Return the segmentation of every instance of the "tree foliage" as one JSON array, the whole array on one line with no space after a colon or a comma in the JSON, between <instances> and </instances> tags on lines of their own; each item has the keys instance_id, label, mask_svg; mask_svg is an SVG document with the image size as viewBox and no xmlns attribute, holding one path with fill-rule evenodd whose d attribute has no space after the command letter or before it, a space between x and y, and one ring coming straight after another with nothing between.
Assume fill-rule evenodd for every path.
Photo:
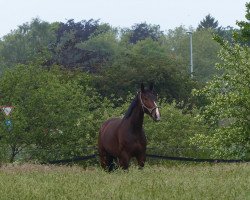
<instances>
[{"instance_id":1,"label":"tree foliage","mask_svg":"<svg viewBox=\"0 0 250 200\"><path fill-rule=\"evenodd\" d=\"M102 57L102 55L99 55L98 52L82 48L79 48L79 44L85 42L90 39L91 36L95 36L106 32L112 28L106 24L101 25L98 20L91 19L87 21L83 20L79 22L76 22L72 19L67 21L67 23L60 23L59 27L56 32L56 41L53 45L52 51L53 53L53 57L52 61L56 64L63 66L69 69L81 69L85 71L94 72L95 68L92 65L92 59L98 59L98 56Z\"/></svg>"},{"instance_id":2,"label":"tree foliage","mask_svg":"<svg viewBox=\"0 0 250 200\"><path fill-rule=\"evenodd\" d=\"M132 26L131 30L127 31L129 32L129 42L133 44L135 44L139 41L144 40L148 38L150 38L155 41L159 40L163 35L163 31L160 30L160 26L158 25L150 25L145 22L143 23L136 24Z\"/></svg>"},{"instance_id":3,"label":"tree foliage","mask_svg":"<svg viewBox=\"0 0 250 200\"><path fill-rule=\"evenodd\" d=\"M218 25L218 21L213 17L209 14L206 16L205 17L202 21L201 20L198 26L197 30L208 29L217 30L219 29Z\"/></svg>"},{"instance_id":4,"label":"tree foliage","mask_svg":"<svg viewBox=\"0 0 250 200\"><path fill-rule=\"evenodd\" d=\"M214 149L214 155L223 157L240 158L245 158L248 156L250 149L250 140L249 136L250 130L249 118L250 114L250 100L250 70L249 50L241 47L238 45L231 47L226 43L220 56L223 61L218 67L224 70L224 72L222 76L215 79L199 92L199 94L205 95L209 102L209 103L201 114L201 116L211 127L214 131L209 135L198 135L195 139L196 143L200 143L202 146L206 146Z\"/></svg>"},{"instance_id":5,"label":"tree foliage","mask_svg":"<svg viewBox=\"0 0 250 200\"><path fill-rule=\"evenodd\" d=\"M250 152L250 75L250 55L249 48L241 45L237 43L231 44L225 41L218 36L214 39L223 47L219 55L221 61L216 67L223 70L223 75L216 77L203 89L197 92L198 95L203 95L207 98L208 102L201 113L200 119L205 121L211 128L211 132L205 135L199 134L194 138L194 143L209 147L214 150L214 155L217 156L228 157L249 158ZM249 26L249 22L247 23L240 23L241 27L240 31L236 34L234 39L239 41L239 34L244 41L250 42L246 32ZM246 4L247 10L246 18L249 19L249 4Z\"/></svg>"},{"instance_id":6,"label":"tree foliage","mask_svg":"<svg viewBox=\"0 0 250 200\"><path fill-rule=\"evenodd\" d=\"M6 71L0 80L1 93L3 96L1 99L1 105L10 105L14 106L14 110L10 118L13 124L11 131L2 123L0 127L1 139L1 143L9 145L11 151L10 160L13 161L16 156L22 154L26 155L32 158L36 158L40 160L57 159L74 155L83 154L83 146L93 145L95 142L95 137L99 127L99 122L104 115L104 112L107 106L105 102L100 99L94 89L89 87L89 76L82 74L73 76L61 72L55 69L48 71L39 67L25 66L19 66L14 69Z\"/></svg>"},{"instance_id":7,"label":"tree foliage","mask_svg":"<svg viewBox=\"0 0 250 200\"><path fill-rule=\"evenodd\" d=\"M195 134L205 134L208 130L206 126L200 123L195 117L195 110L193 114L183 114L182 109L177 109L175 103L171 104L167 104L163 102L160 109L161 115L161 121L158 123L153 122L152 119L147 116L145 118L145 131L147 134L149 149L150 152L150 147L153 148L151 152L157 153L161 155L175 156L194 157L192 156L199 157L203 156L210 157L207 154L208 151L204 149L199 149L199 145L194 145L190 143L190 138L194 137Z\"/></svg>"},{"instance_id":8,"label":"tree foliage","mask_svg":"<svg viewBox=\"0 0 250 200\"><path fill-rule=\"evenodd\" d=\"M143 23L137 24L127 29L119 29L93 19L76 22L70 19L65 23L50 23L35 19L0 39L0 101L1 105L11 104L15 107L11 119L13 123L11 129L4 124L6 118L1 114L0 138L1 150L0 159L6 159L1 155L8 154L10 160L20 157L42 161L69 157L84 154L82 147L95 144L98 129L102 121L112 116L119 116L127 110L128 98L131 93L135 94L141 82L154 82L163 105L162 112L164 116L161 125L156 125L146 119L147 124L146 129L149 133L149 143L155 145L161 140L160 147L171 146L177 148L199 146L212 148L215 155L244 157L249 152L249 112L249 70L248 49L233 44L236 37L242 43L249 39L247 33L249 24L245 22L238 22L240 29L233 40L231 36L233 29L229 28L218 27L218 22L209 14L200 24L197 30L192 28L188 29L182 26L164 33L158 25ZM202 97L206 97L201 117L207 124L203 127L191 114L183 115L184 110L179 110L174 107L193 107L194 101L191 92L193 88L201 88L205 82L210 80L215 75L220 76L198 92ZM191 80L189 67L190 59L189 50L190 46L187 31L193 31L193 42L194 78ZM219 40L220 45L212 39L213 33L218 33L231 44ZM217 57L217 53L222 46L221 61ZM191 146L188 142L190 137L194 137ZM219 70L215 70L214 65L217 61ZM207 132L206 128L208 124L211 129ZM55 69L55 64L61 68ZM182 150L178 155L184 155Z\"/></svg>"},{"instance_id":9,"label":"tree foliage","mask_svg":"<svg viewBox=\"0 0 250 200\"><path fill-rule=\"evenodd\" d=\"M193 32L192 36L193 54L194 78L200 82L204 83L212 78L211 77L219 73L215 68L215 63L219 61L217 54L220 49L220 45L212 39L213 35L213 31L209 29L200 30L200 31L189 30L182 26L180 26L173 30L169 30L166 39L165 43L168 49L168 53L178 59L182 64L183 70L190 74L190 40L187 31Z\"/></svg>"},{"instance_id":10,"label":"tree foliage","mask_svg":"<svg viewBox=\"0 0 250 200\"><path fill-rule=\"evenodd\" d=\"M156 83L161 95L168 98L169 103L173 100L180 102L187 102L190 97L191 88L194 87L194 81L189 79L189 64L190 60L189 49L189 38L186 33L187 29L183 27L179 27L174 30L170 30L165 37L159 26L145 23L136 24L130 29L118 31L107 24L101 23L97 20L90 19L77 22L73 20L69 20L65 23L54 23L50 24L39 20L35 21L5 37L0 43L0 64L2 68L20 63L24 64L31 63L37 63L47 67L57 64L70 71L79 69L85 72L90 72L95 77L92 82L93 84L103 96L109 96L113 93L116 98L122 97L124 99L129 91L134 91L137 84L143 80L152 81ZM212 41L212 31L206 29L202 31L197 31L193 30L193 49L195 80L202 82L206 82L215 74L214 65L216 61L216 53L220 47L216 43ZM28 31L20 37L20 33L25 32L24 29Z\"/></svg>"},{"instance_id":11,"label":"tree foliage","mask_svg":"<svg viewBox=\"0 0 250 200\"><path fill-rule=\"evenodd\" d=\"M26 23L18 27L17 29L2 38L4 39L0 41L0 49L1 67L9 67L13 66L17 64L26 64L30 63L37 64L42 64L46 62L51 59L51 53L49 49L50 44L54 42L55 38L54 32L57 28L57 23L50 24L41 20L37 18L31 21L30 23Z\"/></svg>"},{"instance_id":12,"label":"tree foliage","mask_svg":"<svg viewBox=\"0 0 250 200\"><path fill-rule=\"evenodd\" d=\"M214 149L214 156L246 158L249 156L250 148L250 117L250 64L249 49L242 47L238 44L231 46L226 42L218 41L223 45L223 49L220 54L222 62L216 66L220 69L223 69L223 74L212 81L203 89L196 94L204 95L207 99L209 103L204 108L200 116L211 128L211 133L207 135L197 135L194 140L197 143L210 148Z\"/></svg>"},{"instance_id":13,"label":"tree foliage","mask_svg":"<svg viewBox=\"0 0 250 200\"><path fill-rule=\"evenodd\" d=\"M76 47L84 51L86 51L90 52L94 56L89 59L89 63L93 72L98 73L106 67L112 64L118 55L119 53L119 43L117 39L116 34L114 31L108 31L108 32L97 34L99 35L94 35L89 39L86 41L77 44Z\"/></svg>"},{"instance_id":14,"label":"tree foliage","mask_svg":"<svg viewBox=\"0 0 250 200\"><path fill-rule=\"evenodd\" d=\"M249 24L250 16L250 3L246 3L246 16L245 14L246 21L237 21L236 24L240 27L240 31L239 32L235 32L234 36L236 40L247 44L249 45L250 44L249 40L250 42L250 22Z\"/></svg>"},{"instance_id":15,"label":"tree foliage","mask_svg":"<svg viewBox=\"0 0 250 200\"><path fill-rule=\"evenodd\" d=\"M121 57L116 60L111 67L104 70L102 74L96 77L96 81L97 87L101 94L110 97L113 93L117 99L117 97L121 97L126 100L127 91L135 92L139 83L146 81L149 82L153 82L158 89L159 95L166 98L170 102L175 99L179 102L183 101L188 102L191 92L191 90L194 84L190 78L189 80L188 74L183 70L182 63L173 57L168 55L165 47L158 42L151 39L146 39L136 43L136 44L130 47L129 51L122 52L126 54L126 58Z\"/></svg>"}]
</instances>

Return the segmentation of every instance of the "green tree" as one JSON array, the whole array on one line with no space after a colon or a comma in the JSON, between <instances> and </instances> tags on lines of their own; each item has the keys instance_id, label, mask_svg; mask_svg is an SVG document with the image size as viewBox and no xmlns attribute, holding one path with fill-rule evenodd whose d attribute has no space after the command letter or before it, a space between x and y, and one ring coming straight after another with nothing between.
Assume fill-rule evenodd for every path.
<instances>
[{"instance_id":1,"label":"green tree","mask_svg":"<svg viewBox=\"0 0 250 200\"><path fill-rule=\"evenodd\" d=\"M134 93L141 82L154 82L158 89L159 95L166 98L170 102L174 100L187 102L190 96L190 93L193 86L193 81L189 79L188 74L183 70L182 63L177 59L168 54L167 48L159 42L153 40L149 38L138 42L134 45L124 48L120 51L121 55L113 62L111 66L104 70L102 74L96 77L96 86L103 96L111 96L113 93L116 98L122 97L124 100L129 91Z\"/></svg>"},{"instance_id":2,"label":"green tree","mask_svg":"<svg viewBox=\"0 0 250 200\"><path fill-rule=\"evenodd\" d=\"M214 150L214 156L244 158L249 158L250 152L250 74L250 55L249 48L236 43L234 45L224 41L218 36L214 39L223 47L219 55L221 60L220 64L217 64L217 68L223 70L223 75L216 77L201 90L195 93L198 95L206 96L208 103L203 109L201 113L200 118L212 128L209 134L199 134L193 138L193 142L202 146L206 146ZM240 31L235 36L235 40L239 40L239 34L241 37L240 41L244 40L244 41L249 42L249 37L245 33L249 26L249 23L240 23L241 27ZM248 20L250 4L246 3L247 11L246 17Z\"/></svg>"},{"instance_id":3,"label":"green tree","mask_svg":"<svg viewBox=\"0 0 250 200\"><path fill-rule=\"evenodd\" d=\"M1 143L8 145L12 153L9 156L11 162L18 156L27 157L34 159L42 160L67 158L73 155L79 155L84 153L82 147L95 144L95 139L99 128L99 124L103 119L108 117L105 113L105 109L108 108L107 101L101 101L94 89L89 87L89 83L90 77L85 74L73 75L59 71L61 70L54 69L49 71L39 67L19 66L11 70L7 70L0 79L1 94L4 96L0 100L1 105L11 105L15 107L11 117L13 124L12 130L8 130L2 120L0 128Z\"/></svg>"},{"instance_id":4,"label":"green tree","mask_svg":"<svg viewBox=\"0 0 250 200\"><path fill-rule=\"evenodd\" d=\"M226 26L228 27L222 27L219 33L218 31L218 34L225 40L231 43L235 42L234 41L234 37L233 36L235 32L238 32L238 30L230 26Z\"/></svg>"},{"instance_id":5,"label":"green tree","mask_svg":"<svg viewBox=\"0 0 250 200\"><path fill-rule=\"evenodd\" d=\"M220 27L218 27L218 21L213 17L209 14L206 16L205 17L202 21L201 20L198 26L197 30L207 29L211 29L216 31L220 30Z\"/></svg>"},{"instance_id":6,"label":"green tree","mask_svg":"<svg viewBox=\"0 0 250 200\"><path fill-rule=\"evenodd\" d=\"M204 89L200 90L197 94L205 96L209 103L204 108L200 116L211 128L210 134L205 135L199 134L194 138L194 142L203 146L208 147L214 150L214 156L237 158L245 158L249 156L250 148L250 125L249 121L250 111L250 64L249 49L238 45L230 46L227 42L219 41L223 45L223 49L220 54L222 62L217 65L218 69L223 69L223 75L216 78L207 85Z\"/></svg>"},{"instance_id":7,"label":"green tree","mask_svg":"<svg viewBox=\"0 0 250 200\"><path fill-rule=\"evenodd\" d=\"M89 59L89 63L91 64L91 71L98 72L100 72L103 68L112 64L117 57L119 53L119 43L117 37L116 32L112 30L107 32L94 35L87 40L76 45L76 47L82 50L86 51L91 52L92 55L96 55Z\"/></svg>"},{"instance_id":8,"label":"green tree","mask_svg":"<svg viewBox=\"0 0 250 200\"><path fill-rule=\"evenodd\" d=\"M163 31L160 30L160 26L158 25L154 25L148 24L145 22L143 23L141 23L133 25L131 30L127 30L129 34L129 42L133 44L135 44L139 41L143 40L147 38L150 38L155 41L159 40L163 35Z\"/></svg>"},{"instance_id":9,"label":"green tree","mask_svg":"<svg viewBox=\"0 0 250 200\"><path fill-rule=\"evenodd\" d=\"M203 134L207 132L207 127L198 122L194 114L183 114L183 110L177 109L175 104L167 104L163 102L160 109L161 115L161 121L158 123L153 122L152 119L146 116L145 119L145 131L147 135L149 147L155 147L152 150L152 152L157 153L161 155L175 156L196 157L204 156L204 150L198 150L197 145L190 145L190 138L194 136L194 135L198 133ZM149 148L149 152L151 149ZM194 113L196 112L193 110Z\"/></svg>"},{"instance_id":10,"label":"green tree","mask_svg":"<svg viewBox=\"0 0 250 200\"><path fill-rule=\"evenodd\" d=\"M60 23L59 27L56 32L56 42L54 43L52 48L53 56L52 62L56 64L60 65L68 69L79 69L90 72L95 72L95 66L92 66L95 60L101 59L102 55L99 55L98 52L86 49L80 47L79 44L83 43L90 39L90 38L109 31L112 29L108 24L100 24L98 20L91 19L87 21L83 20L79 22L76 22L72 19L67 21L67 23Z\"/></svg>"},{"instance_id":11,"label":"green tree","mask_svg":"<svg viewBox=\"0 0 250 200\"><path fill-rule=\"evenodd\" d=\"M246 16L245 14L246 21L237 21L236 24L240 27L240 31L239 32L235 32L234 36L236 40L244 43L244 42L248 44L249 47L250 41L250 22L249 24L250 16L250 3L246 3Z\"/></svg>"},{"instance_id":12,"label":"green tree","mask_svg":"<svg viewBox=\"0 0 250 200\"><path fill-rule=\"evenodd\" d=\"M215 75L219 73L215 68L215 63L219 61L217 54L220 49L220 45L212 39L213 35L213 31L209 29L205 29L200 31L196 31L192 30L188 30L194 33L192 34L193 54L194 77L197 81L201 82L205 82L211 79ZM189 37L186 32L188 31L185 27L181 26L176 28L173 30L169 30L166 36L165 44L168 49L168 53L176 58L182 62L183 69L190 74L190 44Z\"/></svg>"},{"instance_id":13,"label":"green tree","mask_svg":"<svg viewBox=\"0 0 250 200\"><path fill-rule=\"evenodd\" d=\"M194 75L197 80L204 83L210 80L216 75L220 74L220 71L216 70L215 65L219 60L218 56L217 56L221 48L219 44L215 41L213 39L213 32L210 30L205 30L201 31L198 31L193 34L193 51Z\"/></svg>"},{"instance_id":14,"label":"green tree","mask_svg":"<svg viewBox=\"0 0 250 200\"><path fill-rule=\"evenodd\" d=\"M41 64L45 63L51 59L51 54L49 48L50 48L50 44L54 42L55 38L55 31L57 28L57 23L50 24L41 20L37 18L31 21L30 23L26 23L20 26L15 30L5 36L0 41L0 60L1 68L13 66L17 64L26 64L30 63L37 64Z\"/></svg>"}]
</instances>

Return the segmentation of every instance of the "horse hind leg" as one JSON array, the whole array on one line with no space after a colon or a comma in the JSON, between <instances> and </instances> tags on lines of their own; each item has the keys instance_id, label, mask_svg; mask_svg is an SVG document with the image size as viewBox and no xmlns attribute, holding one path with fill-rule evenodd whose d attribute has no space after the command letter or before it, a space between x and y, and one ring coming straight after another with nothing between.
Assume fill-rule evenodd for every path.
<instances>
[{"instance_id":1,"label":"horse hind leg","mask_svg":"<svg viewBox=\"0 0 250 200\"><path fill-rule=\"evenodd\" d=\"M117 168L115 162L116 158L110 155L107 155L106 158L106 164L105 168L108 172L112 172L113 171Z\"/></svg>"},{"instance_id":2,"label":"horse hind leg","mask_svg":"<svg viewBox=\"0 0 250 200\"><path fill-rule=\"evenodd\" d=\"M111 172L115 170L116 168L117 170L117 166L115 162L116 160L116 158L110 155L108 157L108 171Z\"/></svg>"},{"instance_id":3,"label":"horse hind leg","mask_svg":"<svg viewBox=\"0 0 250 200\"><path fill-rule=\"evenodd\" d=\"M107 152L102 148L100 148L98 149L99 153L100 163L102 168L105 169L107 168L108 164L108 157Z\"/></svg>"}]
</instances>

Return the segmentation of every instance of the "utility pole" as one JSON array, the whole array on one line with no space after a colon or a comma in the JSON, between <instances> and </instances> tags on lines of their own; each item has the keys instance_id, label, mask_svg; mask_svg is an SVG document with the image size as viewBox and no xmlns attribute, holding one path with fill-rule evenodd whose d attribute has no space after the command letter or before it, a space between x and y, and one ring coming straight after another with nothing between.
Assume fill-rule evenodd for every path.
<instances>
[{"instance_id":1,"label":"utility pole","mask_svg":"<svg viewBox=\"0 0 250 200\"><path fill-rule=\"evenodd\" d=\"M186 33L189 34L190 38L190 70L191 78L193 78L193 54L192 50L193 52L192 45L192 33L193 32L189 31Z\"/></svg>"}]
</instances>

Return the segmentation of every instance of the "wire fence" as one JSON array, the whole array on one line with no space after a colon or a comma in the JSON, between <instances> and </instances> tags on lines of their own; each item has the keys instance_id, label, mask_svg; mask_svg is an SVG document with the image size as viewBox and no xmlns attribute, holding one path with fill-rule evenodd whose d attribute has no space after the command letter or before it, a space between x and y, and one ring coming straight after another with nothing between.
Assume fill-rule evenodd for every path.
<instances>
[{"instance_id":1,"label":"wire fence","mask_svg":"<svg viewBox=\"0 0 250 200\"><path fill-rule=\"evenodd\" d=\"M250 162L250 160L236 159L225 159L217 158L219 159L205 158L191 157L177 156L173 156L165 154L161 154L157 153L158 154L152 153L148 153L154 151L158 152L162 152L162 150L155 147L149 147L146 155L147 158L154 159L166 160L175 161L194 162L198 162L217 163L246 163ZM86 161L92 159L97 159L99 155L98 155L96 147L86 147L85 150L90 150L95 151L95 153L87 155L79 156L75 156L71 158L67 159L52 160L42 163L44 164L48 163L49 164L60 164L76 162L82 161ZM197 148L187 148L181 147L179 148L167 148L166 147L165 152L169 152L170 150L175 151L180 150L184 152L188 150L197 151ZM209 151L209 148L204 150Z\"/></svg>"}]
</instances>

